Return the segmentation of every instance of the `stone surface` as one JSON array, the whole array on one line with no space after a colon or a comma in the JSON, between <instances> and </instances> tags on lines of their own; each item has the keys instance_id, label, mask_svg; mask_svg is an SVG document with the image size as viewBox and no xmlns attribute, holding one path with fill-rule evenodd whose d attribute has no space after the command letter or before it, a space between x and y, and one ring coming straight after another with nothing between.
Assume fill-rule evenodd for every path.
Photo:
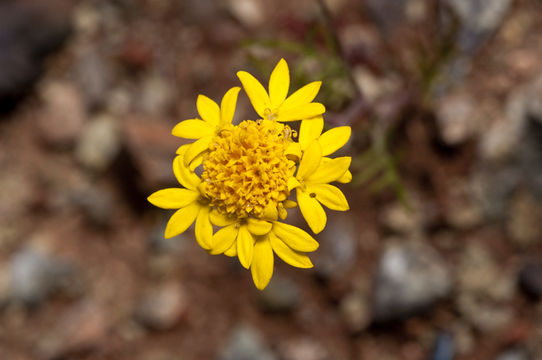
<instances>
[{"instance_id":1,"label":"stone surface","mask_svg":"<svg viewBox=\"0 0 542 360\"><path fill-rule=\"evenodd\" d=\"M176 283L168 283L150 288L147 290L137 305L135 313L136 319L145 325L153 329L160 330L165 330L170 329L177 325L187 310L187 301L185 291Z\"/></svg>"},{"instance_id":2,"label":"stone surface","mask_svg":"<svg viewBox=\"0 0 542 360\"><path fill-rule=\"evenodd\" d=\"M322 346L321 342L308 338L302 338L298 339L292 339L283 344L279 347L279 351L281 360L330 360L332 359L326 349Z\"/></svg>"},{"instance_id":3,"label":"stone surface","mask_svg":"<svg viewBox=\"0 0 542 360\"><path fill-rule=\"evenodd\" d=\"M218 357L219 360L277 360L276 356L269 347L263 340L261 336L257 330L251 327L245 326L241 326L232 330L231 334L224 347L221 351Z\"/></svg>"},{"instance_id":4,"label":"stone surface","mask_svg":"<svg viewBox=\"0 0 542 360\"><path fill-rule=\"evenodd\" d=\"M341 300L339 306L341 315L343 320L347 325L348 328L351 333L356 334L366 329L369 325L371 321L371 316L370 297L367 291L363 291L362 289L356 289L348 294L343 298Z\"/></svg>"},{"instance_id":5,"label":"stone surface","mask_svg":"<svg viewBox=\"0 0 542 360\"><path fill-rule=\"evenodd\" d=\"M396 320L421 312L428 310L430 306L440 299L445 297L449 294L452 284L452 279L444 261L435 250L422 243L409 242L400 239L389 242L380 259L376 275L374 279L374 289L372 303L373 320L377 322Z\"/></svg>"},{"instance_id":6,"label":"stone surface","mask_svg":"<svg viewBox=\"0 0 542 360\"><path fill-rule=\"evenodd\" d=\"M530 358L526 350L520 347L518 347L514 348L508 349L497 355L496 360L529 360Z\"/></svg>"},{"instance_id":7,"label":"stone surface","mask_svg":"<svg viewBox=\"0 0 542 360\"><path fill-rule=\"evenodd\" d=\"M540 222L542 215L542 206L528 191L518 191L513 197L509 205L506 224L508 234L511 240L518 246L522 248L527 248L534 245L542 240L542 228Z\"/></svg>"},{"instance_id":8,"label":"stone surface","mask_svg":"<svg viewBox=\"0 0 542 360\"><path fill-rule=\"evenodd\" d=\"M340 214L341 216L334 216L330 214L326 228L317 236L320 243L320 248L313 261L316 272L322 278L328 280L334 279L339 277L349 270L356 260L357 252L358 234L356 230L356 220L352 214Z\"/></svg>"},{"instance_id":9,"label":"stone surface","mask_svg":"<svg viewBox=\"0 0 542 360\"><path fill-rule=\"evenodd\" d=\"M489 332L506 326L512 318L513 314L509 303L515 292L515 281L511 273L502 267L485 247L477 243L473 243L468 245L461 257L457 268L456 279L457 284L456 301L458 307L464 318L472 325L480 331Z\"/></svg>"},{"instance_id":10,"label":"stone surface","mask_svg":"<svg viewBox=\"0 0 542 360\"><path fill-rule=\"evenodd\" d=\"M98 172L105 171L112 163L119 152L121 147L120 139L119 126L116 119L106 114L98 116L87 123L78 141L75 154L78 161L84 166L90 170Z\"/></svg>"},{"instance_id":11,"label":"stone surface","mask_svg":"<svg viewBox=\"0 0 542 360\"><path fill-rule=\"evenodd\" d=\"M40 358L48 359L67 358L72 354L96 349L107 335L111 326L111 319L108 315L105 308L97 304L90 301L83 301L72 306L61 315L52 327L48 333L44 334L37 345L36 351L40 354Z\"/></svg>"},{"instance_id":12,"label":"stone surface","mask_svg":"<svg viewBox=\"0 0 542 360\"><path fill-rule=\"evenodd\" d=\"M258 293L258 298L260 305L264 311L275 312L288 312L293 310L300 300L300 291L295 282L288 278L280 276L279 274L275 274L266 288L262 291Z\"/></svg>"},{"instance_id":13,"label":"stone surface","mask_svg":"<svg viewBox=\"0 0 542 360\"><path fill-rule=\"evenodd\" d=\"M38 118L38 125L41 131L42 136L47 143L51 145L60 147L72 145L75 141L81 132L86 119L86 110L82 99L78 89L68 82L51 82L44 85L40 93L45 107Z\"/></svg>"},{"instance_id":14,"label":"stone surface","mask_svg":"<svg viewBox=\"0 0 542 360\"><path fill-rule=\"evenodd\" d=\"M455 340L453 336L449 333L444 332L437 335L434 345L433 350L431 357L431 360L453 360L455 357Z\"/></svg>"},{"instance_id":15,"label":"stone surface","mask_svg":"<svg viewBox=\"0 0 542 360\"><path fill-rule=\"evenodd\" d=\"M456 90L452 93L449 93L438 99L436 109L437 123L439 127L441 137L444 143L451 146L455 146L465 142L472 137L475 133L479 124L481 115L477 111L478 108L473 95L465 91Z\"/></svg>"},{"instance_id":16,"label":"stone surface","mask_svg":"<svg viewBox=\"0 0 542 360\"><path fill-rule=\"evenodd\" d=\"M44 300L55 291L57 291L69 285L75 275L75 269L73 265L66 261L49 254L43 250L36 248L23 248L12 256L9 267L10 275L11 273L9 291L11 300L18 302L22 302L29 305L37 305Z\"/></svg>"}]
</instances>

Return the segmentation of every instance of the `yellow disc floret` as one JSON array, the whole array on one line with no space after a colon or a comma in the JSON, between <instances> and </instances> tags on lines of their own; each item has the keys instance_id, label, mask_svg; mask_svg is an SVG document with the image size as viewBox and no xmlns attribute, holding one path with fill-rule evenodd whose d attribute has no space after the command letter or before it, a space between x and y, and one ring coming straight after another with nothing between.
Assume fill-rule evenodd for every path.
<instances>
[{"instance_id":1,"label":"yellow disc floret","mask_svg":"<svg viewBox=\"0 0 542 360\"><path fill-rule=\"evenodd\" d=\"M265 120L257 121L243 121L238 126L226 125L212 140L207 156L203 163L203 172L202 177L204 192L210 200L212 206L225 215L233 216L239 219L249 217L262 218L269 208L280 210L289 193L287 184L295 169L295 163L286 157L285 151L290 142L291 131L289 127L273 121Z\"/></svg>"}]
</instances>

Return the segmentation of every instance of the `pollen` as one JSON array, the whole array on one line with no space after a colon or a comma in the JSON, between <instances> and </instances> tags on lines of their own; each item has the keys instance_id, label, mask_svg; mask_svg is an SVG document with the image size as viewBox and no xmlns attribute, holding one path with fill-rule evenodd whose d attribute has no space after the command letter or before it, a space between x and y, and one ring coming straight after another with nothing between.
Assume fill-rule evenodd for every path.
<instances>
[{"instance_id":1,"label":"pollen","mask_svg":"<svg viewBox=\"0 0 542 360\"><path fill-rule=\"evenodd\" d=\"M262 218L265 210L274 208L281 212L284 201L289 197L288 184L288 178L292 176L295 170L295 163L287 158L285 152L291 140L292 130L287 126L270 120L259 120L257 121L244 121L235 126L230 124L221 129L211 142L208 153L203 162L202 184L206 195L210 200L212 206L225 215L232 216L240 219L248 217Z\"/></svg>"}]
</instances>

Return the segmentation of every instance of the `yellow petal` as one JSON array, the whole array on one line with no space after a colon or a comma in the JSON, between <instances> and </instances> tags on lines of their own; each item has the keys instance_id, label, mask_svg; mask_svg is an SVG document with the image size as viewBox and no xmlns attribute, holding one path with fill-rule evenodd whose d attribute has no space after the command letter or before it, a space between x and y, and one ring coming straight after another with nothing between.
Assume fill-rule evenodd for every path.
<instances>
[{"instance_id":1,"label":"yellow petal","mask_svg":"<svg viewBox=\"0 0 542 360\"><path fill-rule=\"evenodd\" d=\"M210 209L208 206L201 206L199 213L196 220L195 229L195 236L198 243L203 249L209 250L213 234L213 228L211 223L209 219L209 215Z\"/></svg>"},{"instance_id":2,"label":"yellow petal","mask_svg":"<svg viewBox=\"0 0 542 360\"><path fill-rule=\"evenodd\" d=\"M322 157L321 152L321 147L318 141L313 140L307 148L304 153L301 159L298 169L296 177L298 179L304 179L308 177L318 169Z\"/></svg>"},{"instance_id":3,"label":"yellow petal","mask_svg":"<svg viewBox=\"0 0 542 360\"><path fill-rule=\"evenodd\" d=\"M342 126L330 130L321 135L319 141L322 147L322 155L325 156L331 154L346 144L351 135L351 128L348 126Z\"/></svg>"},{"instance_id":4,"label":"yellow petal","mask_svg":"<svg viewBox=\"0 0 542 360\"><path fill-rule=\"evenodd\" d=\"M320 204L315 198L315 194L308 193L298 188L296 193L297 195L297 201L302 214L312 231L316 234L320 233L325 227L327 221L327 217L324 210Z\"/></svg>"},{"instance_id":5,"label":"yellow petal","mask_svg":"<svg viewBox=\"0 0 542 360\"><path fill-rule=\"evenodd\" d=\"M348 169L350 165L351 161L351 157L340 157L323 162L314 173L310 174L304 181L308 184L318 184L327 183L335 181L343 176Z\"/></svg>"},{"instance_id":6,"label":"yellow petal","mask_svg":"<svg viewBox=\"0 0 542 360\"><path fill-rule=\"evenodd\" d=\"M248 221L248 228L249 232L255 235L264 235L268 233L271 229L273 224L267 221L253 218L249 218Z\"/></svg>"},{"instance_id":7,"label":"yellow petal","mask_svg":"<svg viewBox=\"0 0 542 360\"><path fill-rule=\"evenodd\" d=\"M175 136L188 139L198 139L202 137L214 134L214 127L207 122L197 119L190 119L179 122L173 129L171 133Z\"/></svg>"},{"instance_id":8,"label":"yellow petal","mask_svg":"<svg viewBox=\"0 0 542 360\"><path fill-rule=\"evenodd\" d=\"M270 104L273 109L279 107L283 103L286 98L288 92L290 79L288 66L285 60L281 59L276 66L272 72L269 83L269 92Z\"/></svg>"},{"instance_id":9,"label":"yellow petal","mask_svg":"<svg viewBox=\"0 0 542 360\"><path fill-rule=\"evenodd\" d=\"M274 222L272 231L284 242L291 248L298 251L307 252L315 251L319 246L318 242L314 239L306 232L294 226L287 224L279 222Z\"/></svg>"},{"instance_id":10,"label":"yellow petal","mask_svg":"<svg viewBox=\"0 0 542 360\"><path fill-rule=\"evenodd\" d=\"M184 144L180 146L179 147L176 151L177 156L178 155L182 155L184 158L184 153L185 155L186 151L191 144Z\"/></svg>"},{"instance_id":11,"label":"yellow petal","mask_svg":"<svg viewBox=\"0 0 542 360\"><path fill-rule=\"evenodd\" d=\"M147 199L150 203L154 205L163 209L178 209L186 206L190 204L195 201L197 201L200 195L199 192L187 189L175 188L169 188L167 189L159 190L150 195Z\"/></svg>"},{"instance_id":12,"label":"yellow petal","mask_svg":"<svg viewBox=\"0 0 542 360\"><path fill-rule=\"evenodd\" d=\"M241 265L247 269L250 267L252 261L254 246L254 240L252 235L247 228L247 226L241 226L238 233L237 240L237 254Z\"/></svg>"},{"instance_id":13,"label":"yellow petal","mask_svg":"<svg viewBox=\"0 0 542 360\"><path fill-rule=\"evenodd\" d=\"M302 150L306 149L312 141L318 138L322 132L324 125L324 121L322 116L318 116L311 119L304 120L301 122L299 134L299 144Z\"/></svg>"},{"instance_id":14,"label":"yellow petal","mask_svg":"<svg viewBox=\"0 0 542 360\"><path fill-rule=\"evenodd\" d=\"M352 180L352 173L348 170L344 173L343 177L342 175L339 179L335 180L340 183L350 183Z\"/></svg>"},{"instance_id":15,"label":"yellow petal","mask_svg":"<svg viewBox=\"0 0 542 360\"><path fill-rule=\"evenodd\" d=\"M332 185L326 184L318 184L316 185L308 185L306 191L310 194L314 194L317 196L315 198L322 204L332 210L341 211L345 211L349 210L349 206L346 198L339 188Z\"/></svg>"},{"instance_id":16,"label":"yellow petal","mask_svg":"<svg viewBox=\"0 0 542 360\"><path fill-rule=\"evenodd\" d=\"M270 101L267 93L264 88L259 81L250 74L244 71L239 71L237 75L241 82L245 91L250 99L251 103L255 110L261 118L265 118L265 109L270 107Z\"/></svg>"},{"instance_id":17,"label":"yellow petal","mask_svg":"<svg viewBox=\"0 0 542 360\"><path fill-rule=\"evenodd\" d=\"M187 167L184 164L184 155L180 155L174 158L173 165L173 169L175 176L180 184L184 186L185 188L196 191L198 187L201 182L200 178Z\"/></svg>"},{"instance_id":18,"label":"yellow petal","mask_svg":"<svg viewBox=\"0 0 542 360\"><path fill-rule=\"evenodd\" d=\"M301 88L295 92L285 100L280 109L284 111L296 108L300 106L308 104L312 102L318 93L321 86L321 81L316 81L308 84Z\"/></svg>"},{"instance_id":19,"label":"yellow petal","mask_svg":"<svg viewBox=\"0 0 542 360\"><path fill-rule=\"evenodd\" d=\"M172 215L167 224L165 231L165 238L167 239L173 237L182 233L194 222L199 212L200 207L198 203L195 202L187 206L178 210Z\"/></svg>"},{"instance_id":20,"label":"yellow petal","mask_svg":"<svg viewBox=\"0 0 542 360\"><path fill-rule=\"evenodd\" d=\"M227 91L222 100L220 108L220 125L223 126L231 123L234 115L238 96L239 90L240 92L240 87L233 87Z\"/></svg>"},{"instance_id":21,"label":"yellow petal","mask_svg":"<svg viewBox=\"0 0 542 360\"><path fill-rule=\"evenodd\" d=\"M294 250L289 247L273 233L270 233L269 239L273 250L283 261L292 266L300 268L311 268L314 266L308 256L303 253Z\"/></svg>"},{"instance_id":22,"label":"yellow petal","mask_svg":"<svg viewBox=\"0 0 542 360\"><path fill-rule=\"evenodd\" d=\"M317 103L308 103L310 104L303 105L293 109L285 110L280 109L278 116L276 120L286 122L292 121L303 120L315 117L324 113L325 109L324 105Z\"/></svg>"},{"instance_id":23,"label":"yellow petal","mask_svg":"<svg viewBox=\"0 0 542 360\"><path fill-rule=\"evenodd\" d=\"M224 255L231 257L233 257L237 256L237 244L234 242L230 248L224 252Z\"/></svg>"},{"instance_id":24,"label":"yellow petal","mask_svg":"<svg viewBox=\"0 0 542 360\"><path fill-rule=\"evenodd\" d=\"M289 179L288 177L288 184L287 182L288 187L288 191L290 191L295 188L301 186L300 182L294 177L290 177Z\"/></svg>"},{"instance_id":25,"label":"yellow petal","mask_svg":"<svg viewBox=\"0 0 542 360\"><path fill-rule=\"evenodd\" d=\"M230 248L234 243L237 237L239 229L236 224L231 224L231 225L224 227L215 233L211 241L211 248L210 253L213 255L221 254Z\"/></svg>"},{"instance_id":26,"label":"yellow petal","mask_svg":"<svg viewBox=\"0 0 542 360\"><path fill-rule=\"evenodd\" d=\"M208 149L213 137L211 136L206 136L199 139L190 145L187 150L184 156L184 165L187 166L197 157L201 154Z\"/></svg>"},{"instance_id":27,"label":"yellow petal","mask_svg":"<svg viewBox=\"0 0 542 360\"><path fill-rule=\"evenodd\" d=\"M251 272L253 280L255 285L259 290L263 290L268 284L271 278L273 273L274 257L272 248L270 243L268 239L263 239L265 240L260 240L255 243L253 253L253 257L251 267Z\"/></svg>"},{"instance_id":28,"label":"yellow petal","mask_svg":"<svg viewBox=\"0 0 542 360\"><path fill-rule=\"evenodd\" d=\"M222 214L215 210L214 210L210 212L209 216L211 223L215 225L220 227L224 227L233 224L235 221L235 219L230 218Z\"/></svg>"},{"instance_id":29,"label":"yellow petal","mask_svg":"<svg viewBox=\"0 0 542 360\"><path fill-rule=\"evenodd\" d=\"M198 112L200 116L203 120L207 122L215 128L219 123L220 117L220 109L217 103L209 98L203 95L199 95L196 104Z\"/></svg>"}]
</instances>

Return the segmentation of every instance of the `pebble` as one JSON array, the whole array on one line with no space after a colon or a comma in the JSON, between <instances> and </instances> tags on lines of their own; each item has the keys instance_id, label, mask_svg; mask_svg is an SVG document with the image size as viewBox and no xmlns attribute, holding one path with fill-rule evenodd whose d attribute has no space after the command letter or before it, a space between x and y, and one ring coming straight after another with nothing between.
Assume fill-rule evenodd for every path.
<instances>
[{"instance_id":1,"label":"pebble","mask_svg":"<svg viewBox=\"0 0 542 360\"><path fill-rule=\"evenodd\" d=\"M166 115L173 107L175 99L173 85L161 76L152 75L143 80L140 103L143 112L151 116L158 116L158 117Z\"/></svg>"},{"instance_id":2,"label":"pebble","mask_svg":"<svg viewBox=\"0 0 542 360\"><path fill-rule=\"evenodd\" d=\"M96 349L101 345L108 334L111 326L111 316L106 311L104 307L88 299L73 305L62 313L50 330L45 333L37 345L37 351L41 358L47 359L70 358L69 355L86 351L91 351Z\"/></svg>"},{"instance_id":3,"label":"pebble","mask_svg":"<svg viewBox=\"0 0 542 360\"><path fill-rule=\"evenodd\" d=\"M77 189L70 195L71 201L75 206L79 207L90 224L96 227L103 228L108 227L111 223L115 213L115 202L112 197L111 193L107 189L98 187L93 185L89 185L81 189Z\"/></svg>"},{"instance_id":4,"label":"pebble","mask_svg":"<svg viewBox=\"0 0 542 360\"><path fill-rule=\"evenodd\" d=\"M477 329L484 332L490 332L506 326L513 317L513 313L509 303L515 293L515 280L511 273L495 260L487 249L480 244L470 243L460 257L456 275L457 284L456 301L458 309L466 320Z\"/></svg>"},{"instance_id":5,"label":"pebble","mask_svg":"<svg viewBox=\"0 0 542 360\"><path fill-rule=\"evenodd\" d=\"M480 121L480 115L477 111L477 105L472 94L466 91L457 90L451 93L448 93L438 99L436 106L437 125L440 131L440 136L444 143L450 146L456 146L465 142L475 134Z\"/></svg>"},{"instance_id":6,"label":"pebble","mask_svg":"<svg viewBox=\"0 0 542 360\"><path fill-rule=\"evenodd\" d=\"M520 347L519 347L508 349L497 355L496 360L529 360L530 358L526 350Z\"/></svg>"},{"instance_id":7,"label":"pebble","mask_svg":"<svg viewBox=\"0 0 542 360\"><path fill-rule=\"evenodd\" d=\"M542 217L542 207L530 193L526 191L518 191L511 200L511 204L509 204L506 225L508 234L513 243L522 248L527 248L536 244L541 240L542 233L542 229L540 225L540 220Z\"/></svg>"},{"instance_id":8,"label":"pebble","mask_svg":"<svg viewBox=\"0 0 542 360\"><path fill-rule=\"evenodd\" d=\"M529 263L523 266L519 273L519 284L525 293L537 300L542 298L542 261Z\"/></svg>"},{"instance_id":9,"label":"pebble","mask_svg":"<svg viewBox=\"0 0 542 360\"><path fill-rule=\"evenodd\" d=\"M87 123L77 144L75 154L77 159L83 166L92 171L99 172L105 171L112 163L119 152L121 147L121 140L116 118L103 114L98 116Z\"/></svg>"},{"instance_id":10,"label":"pebble","mask_svg":"<svg viewBox=\"0 0 542 360\"><path fill-rule=\"evenodd\" d=\"M262 338L261 334L254 328L244 325L233 329L231 334L224 347L221 351L218 357L219 360L278 360L277 356L272 351Z\"/></svg>"},{"instance_id":11,"label":"pebble","mask_svg":"<svg viewBox=\"0 0 542 360\"><path fill-rule=\"evenodd\" d=\"M263 24L265 20L264 5L261 0L227 0L228 9L232 15L242 24L248 27L255 27L259 26Z\"/></svg>"},{"instance_id":12,"label":"pebble","mask_svg":"<svg viewBox=\"0 0 542 360\"><path fill-rule=\"evenodd\" d=\"M331 360L332 358L327 350L322 346L321 342L315 340L310 338L301 338L299 339L293 339L286 342L279 347L279 352L282 360Z\"/></svg>"},{"instance_id":13,"label":"pebble","mask_svg":"<svg viewBox=\"0 0 542 360\"><path fill-rule=\"evenodd\" d=\"M371 319L370 297L367 292L360 290L354 290L341 299L339 306L341 315L349 330L353 334L357 334L364 330L369 326Z\"/></svg>"},{"instance_id":14,"label":"pebble","mask_svg":"<svg viewBox=\"0 0 542 360\"><path fill-rule=\"evenodd\" d=\"M300 300L300 292L296 283L292 280L283 276L276 274L272 279L268 286L262 291L258 293L258 298L261 308L265 311L279 313L283 313L290 312L295 309Z\"/></svg>"},{"instance_id":15,"label":"pebble","mask_svg":"<svg viewBox=\"0 0 542 360\"><path fill-rule=\"evenodd\" d=\"M174 328L179 323L181 319L186 313L188 307L186 295L182 287L178 284L172 282L152 287L148 289L140 300L136 307L135 314L136 319L144 325L152 329L159 330L166 330Z\"/></svg>"},{"instance_id":16,"label":"pebble","mask_svg":"<svg viewBox=\"0 0 542 360\"><path fill-rule=\"evenodd\" d=\"M452 334L445 332L438 334L435 341L433 350L431 358L433 360L453 360L455 357L455 340Z\"/></svg>"},{"instance_id":17,"label":"pebble","mask_svg":"<svg viewBox=\"0 0 542 360\"><path fill-rule=\"evenodd\" d=\"M86 119L86 110L79 90L74 86L67 82L51 82L44 85L40 93L43 103L44 108L40 113L38 119L38 124L42 136L48 144L59 147L63 147L72 145L78 137L82 130Z\"/></svg>"},{"instance_id":18,"label":"pebble","mask_svg":"<svg viewBox=\"0 0 542 360\"><path fill-rule=\"evenodd\" d=\"M328 224L323 232L318 235L318 239L320 243L320 247L318 252L314 258L314 266L318 276L326 280L331 280L340 278L346 272L350 269L355 262L357 257L358 232L356 228L356 222L355 215L342 213L338 216L329 215Z\"/></svg>"},{"instance_id":19,"label":"pebble","mask_svg":"<svg viewBox=\"0 0 542 360\"><path fill-rule=\"evenodd\" d=\"M101 54L102 50L88 46L79 49L74 63L75 67L76 80L82 91L86 101L86 105L91 109L96 109L102 107L108 101L111 87L113 80L113 72L112 67Z\"/></svg>"},{"instance_id":20,"label":"pebble","mask_svg":"<svg viewBox=\"0 0 542 360\"><path fill-rule=\"evenodd\" d=\"M70 285L74 278L75 274L75 269L73 265L66 261L37 248L23 248L14 254L10 260L9 269L10 275L11 273L9 292L11 300L24 303L28 305L38 305L54 292L62 289Z\"/></svg>"},{"instance_id":21,"label":"pebble","mask_svg":"<svg viewBox=\"0 0 542 360\"><path fill-rule=\"evenodd\" d=\"M434 249L422 243L408 242L403 239L388 241L388 245L381 256L374 282L374 289L372 303L373 321L382 322L402 319L414 314L426 311L437 301L449 295L452 285L452 278L444 261Z\"/></svg>"}]
</instances>

